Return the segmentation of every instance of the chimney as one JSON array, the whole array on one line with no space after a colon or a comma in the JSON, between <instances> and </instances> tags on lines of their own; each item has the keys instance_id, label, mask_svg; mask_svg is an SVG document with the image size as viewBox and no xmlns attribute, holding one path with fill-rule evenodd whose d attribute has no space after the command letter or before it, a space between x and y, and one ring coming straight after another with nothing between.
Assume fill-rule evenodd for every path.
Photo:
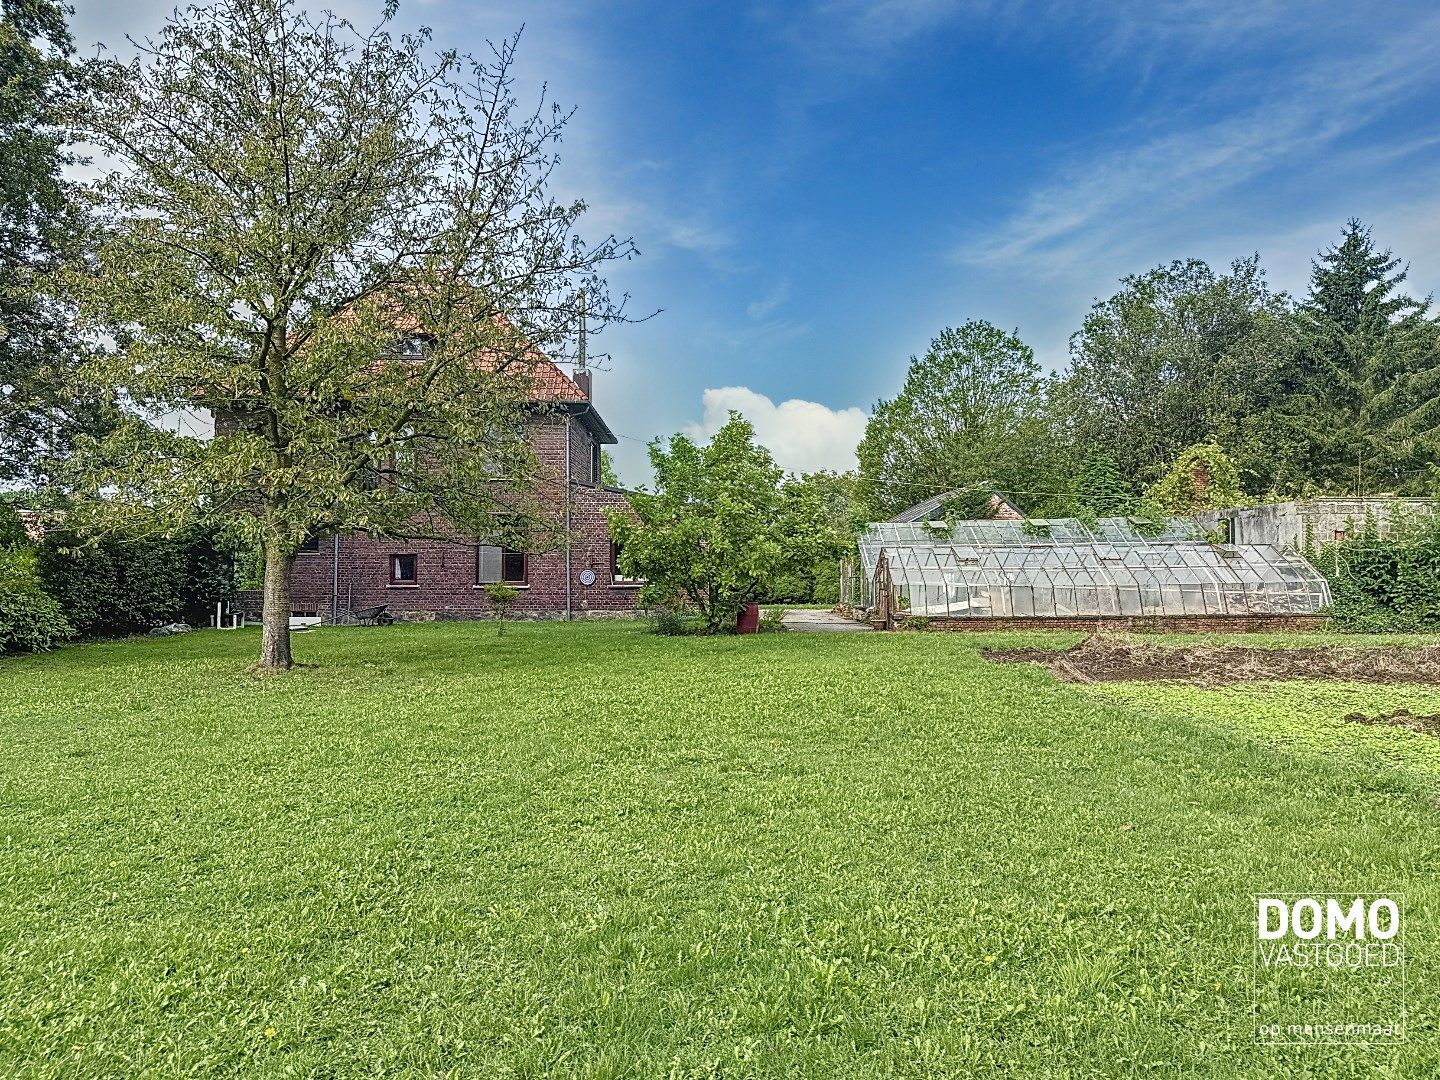
<instances>
[{"instance_id":1,"label":"chimney","mask_svg":"<svg viewBox=\"0 0 1440 1080\"><path fill-rule=\"evenodd\" d=\"M1203 495L1207 490L1211 479L1209 471L1204 462L1196 460L1191 466L1191 475L1193 487L1197 495Z\"/></svg>"},{"instance_id":2,"label":"chimney","mask_svg":"<svg viewBox=\"0 0 1440 1080\"><path fill-rule=\"evenodd\" d=\"M573 374L573 380L579 388L587 401L591 399L592 395L591 372L589 368L576 369Z\"/></svg>"}]
</instances>

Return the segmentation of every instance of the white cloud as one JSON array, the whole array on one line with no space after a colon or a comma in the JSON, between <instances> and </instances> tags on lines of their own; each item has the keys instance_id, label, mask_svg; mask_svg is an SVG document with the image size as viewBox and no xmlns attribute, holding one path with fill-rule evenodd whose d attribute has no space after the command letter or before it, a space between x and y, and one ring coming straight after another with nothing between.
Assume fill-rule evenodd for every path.
<instances>
[{"instance_id":1,"label":"white cloud","mask_svg":"<svg viewBox=\"0 0 1440 1080\"><path fill-rule=\"evenodd\" d=\"M730 410L739 412L755 427L757 440L769 449L780 466L790 471L805 472L826 469L845 471L856 467L855 450L864 432L867 414L858 407L835 410L819 403L794 398L777 404L768 397L745 387L733 386L703 390L704 417L700 422L686 425L685 434L697 440L707 440L727 421Z\"/></svg>"}]
</instances>

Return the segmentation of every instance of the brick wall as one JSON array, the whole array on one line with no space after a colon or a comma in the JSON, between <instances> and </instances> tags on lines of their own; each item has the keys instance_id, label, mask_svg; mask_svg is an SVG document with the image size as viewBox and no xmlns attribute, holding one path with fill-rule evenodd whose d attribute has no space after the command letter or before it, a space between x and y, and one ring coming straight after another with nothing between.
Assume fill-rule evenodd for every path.
<instances>
[{"instance_id":1,"label":"brick wall","mask_svg":"<svg viewBox=\"0 0 1440 1080\"><path fill-rule=\"evenodd\" d=\"M335 596L341 609L360 609L384 604L400 618L478 618L493 615L493 606L477 578L477 544L465 538L452 542L377 539L363 534L346 534L338 538L322 538L319 552L298 554L292 577L292 603L295 610L328 616ZM611 562L611 537L603 511L627 506L624 493L590 484L594 438L578 420L570 420L570 456L573 481L570 522L570 611L575 615L633 613L639 587L614 583ZM565 539L562 528L551 550L527 552L527 579L510 611L520 617L559 616L566 612ZM557 495L548 501L557 524L562 522L567 418L559 414L537 417L528 426L527 435L541 465L540 492ZM416 555L416 585L390 585L390 558L401 553ZM583 585L580 576L587 570L594 572L594 584Z\"/></svg>"},{"instance_id":2,"label":"brick wall","mask_svg":"<svg viewBox=\"0 0 1440 1080\"><path fill-rule=\"evenodd\" d=\"M1111 631L1196 633L1221 632L1276 632L1322 630L1330 623L1327 616L1265 615L1238 615L1234 616L1175 616L1129 617L1118 616L1079 618L1053 617L932 617L902 616L896 620L896 629L947 631L1057 630L1094 632Z\"/></svg>"},{"instance_id":3,"label":"brick wall","mask_svg":"<svg viewBox=\"0 0 1440 1080\"><path fill-rule=\"evenodd\" d=\"M357 609L385 604L400 617L477 618L494 612L483 586L477 585L476 544L379 539L360 534L348 534L338 538L339 607ZM629 613L635 609L637 587L614 584L611 567L611 539L603 510L627 505L622 492L578 486L572 502L571 549L571 610L578 616L590 613ZM561 615L566 605L564 546L556 550L528 553L527 582L510 610L517 616ZM329 615L336 561L333 537L321 541L319 553L298 554L292 578L292 602L295 610ZM389 584L391 555L415 554L417 582L414 586ZM581 574L588 569L594 572L595 583L582 585Z\"/></svg>"},{"instance_id":4,"label":"brick wall","mask_svg":"<svg viewBox=\"0 0 1440 1080\"><path fill-rule=\"evenodd\" d=\"M563 478L567 417L558 415L538 418L527 426L527 438L540 460L551 469L555 477ZM570 423L570 457L571 479L578 485L595 486L599 478L593 474L595 438L580 421L573 419Z\"/></svg>"}]
</instances>

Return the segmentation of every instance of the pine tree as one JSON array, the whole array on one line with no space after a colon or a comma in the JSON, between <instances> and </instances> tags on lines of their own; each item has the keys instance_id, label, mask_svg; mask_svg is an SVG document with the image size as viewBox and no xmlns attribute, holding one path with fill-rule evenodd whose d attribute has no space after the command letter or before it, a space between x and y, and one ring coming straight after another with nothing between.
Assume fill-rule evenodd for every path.
<instances>
[{"instance_id":1,"label":"pine tree","mask_svg":"<svg viewBox=\"0 0 1440 1080\"><path fill-rule=\"evenodd\" d=\"M1399 488L1424 456L1419 442L1404 435L1405 421L1416 413L1418 381L1435 358L1425 358L1426 302L1417 301L1400 290L1408 274L1390 250L1377 251L1369 229L1353 218L1345 227L1341 242L1320 255L1313 265L1309 295L1298 310L1301 369L1305 387L1296 420L1310 448L1310 477L1321 489L1361 493Z\"/></svg>"}]
</instances>

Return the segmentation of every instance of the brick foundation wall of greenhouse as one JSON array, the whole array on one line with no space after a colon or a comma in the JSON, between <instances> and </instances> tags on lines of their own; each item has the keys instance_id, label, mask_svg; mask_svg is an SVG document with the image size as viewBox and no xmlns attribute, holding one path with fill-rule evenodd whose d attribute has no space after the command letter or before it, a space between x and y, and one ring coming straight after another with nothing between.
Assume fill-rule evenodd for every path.
<instances>
[{"instance_id":1,"label":"brick foundation wall of greenhouse","mask_svg":"<svg viewBox=\"0 0 1440 1080\"><path fill-rule=\"evenodd\" d=\"M1329 617L1320 615L1152 616L1146 617L1109 616L1093 617L954 617L902 616L896 618L896 630L955 631L1053 630L1100 632L1107 631L1195 633L1220 632L1281 632L1322 630L1329 625Z\"/></svg>"}]
</instances>

